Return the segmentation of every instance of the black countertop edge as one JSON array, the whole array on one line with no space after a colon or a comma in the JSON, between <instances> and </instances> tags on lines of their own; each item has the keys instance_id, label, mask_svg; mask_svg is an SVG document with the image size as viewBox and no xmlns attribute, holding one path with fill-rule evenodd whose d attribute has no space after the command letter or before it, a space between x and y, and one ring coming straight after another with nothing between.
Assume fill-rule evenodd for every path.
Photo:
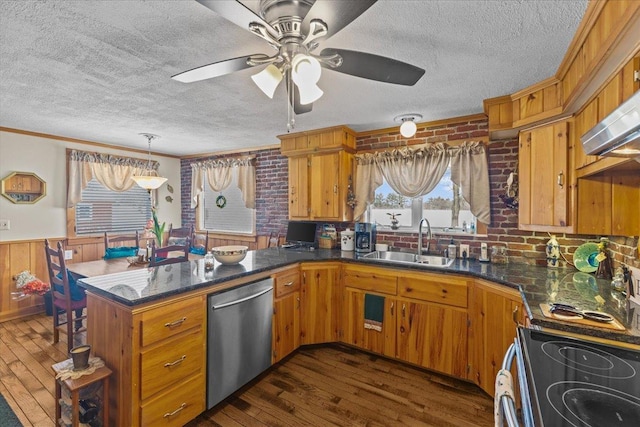
<instances>
[{"instance_id":1,"label":"black countertop edge","mask_svg":"<svg viewBox=\"0 0 640 427\"><path fill-rule=\"evenodd\" d=\"M640 306L629 308L620 307L620 300L610 289L609 283L571 268L554 269L524 264L503 264L481 263L476 260L457 259L451 267L445 268L417 265L402 264L364 259L358 253L324 249L310 250L271 248L247 252L247 257L241 264L229 266L217 265L213 272L197 275L203 264L202 260L137 270L142 273L128 272L82 279L77 283L92 293L131 307L204 288L210 288L212 294L216 292L215 285L229 281L262 273L302 262L325 261L341 261L389 267L414 271L428 271L433 273L465 275L491 281L520 291L531 325L640 345ZM549 294L556 288L568 289L562 298L554 301L570 303L584 309L603 309L621 321L628 331L618 331L553 320L543 316L538 304L551 302ZM591 299L593 293L603 295L605 303L599 305ZM131 288L126 292L128 286L124 281L137 284L139 292ZM145 294L142 284L153 289ZM579 274L580 288L575 281ZM115 292L114 285L120 288ZM179 270L179 279L175 277Z\"/></svg>"}]
</instances>

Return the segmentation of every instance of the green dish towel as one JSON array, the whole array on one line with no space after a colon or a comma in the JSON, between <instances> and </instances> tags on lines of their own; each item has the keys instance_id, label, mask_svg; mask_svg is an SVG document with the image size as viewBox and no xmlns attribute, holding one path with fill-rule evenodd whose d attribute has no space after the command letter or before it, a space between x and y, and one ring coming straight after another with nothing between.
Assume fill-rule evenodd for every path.
<instances>
[{"instance_id":1,"label":"green dish towel","mask_svg":"<svg viewBox=\"0 0 640 427\"><path fill-rule=\"evenodd\" d=\"M369 294L365 294L364 307L364 325L365 329L372 329L381 332L382 330L382 326L384 310L384 304L385 298L381 296Z\"/></svg>"}]
</instances>

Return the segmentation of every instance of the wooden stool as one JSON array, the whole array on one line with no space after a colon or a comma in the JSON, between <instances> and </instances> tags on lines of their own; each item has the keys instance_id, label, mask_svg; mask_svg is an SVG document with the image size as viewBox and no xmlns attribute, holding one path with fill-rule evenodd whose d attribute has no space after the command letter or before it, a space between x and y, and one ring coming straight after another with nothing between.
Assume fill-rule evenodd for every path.
<instances>
[{"instance_id":1,"label":"wooden stool","mask_svg":"<svg viewBox=\"0 0 640 427\"><path fill-rule=\"evenodd\" d=\"M113 371L106 367L102 367L95 370L95 372L89 375L84 375L76 379L56 380L56 418L55 422L57 426L61 417L61 407L60 403L62 386L66 387L69 391L71 395L72 411L72 426L75 427L79 426L79 393L82 388L89 386L99 381L103 381L103 403L102 407L103 421L104 426L109 426L109 377ZM71 359L51 365L56 375L69 366Z\"/></svg>"}]
</instances>

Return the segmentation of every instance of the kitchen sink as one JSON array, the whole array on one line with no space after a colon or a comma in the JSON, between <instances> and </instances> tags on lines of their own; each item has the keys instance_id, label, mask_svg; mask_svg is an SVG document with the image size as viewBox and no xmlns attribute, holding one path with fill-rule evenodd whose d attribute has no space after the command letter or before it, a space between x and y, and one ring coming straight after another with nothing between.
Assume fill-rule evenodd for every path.
<instances>
[{"instance_id":1,"label":"kitchen sink","mask_svg":"<svg viewBox=\"0 0 640 427\"><path fill-rule=\"evenodd\" d=\"M453 264L454 260L445 257L429 255L423 255L419 256L416 254L404 252L378 251L375 251L362 256L360 258L372 261L391 263L408 264L412 265L447 268Z\"/></svg>"}]
</instances>

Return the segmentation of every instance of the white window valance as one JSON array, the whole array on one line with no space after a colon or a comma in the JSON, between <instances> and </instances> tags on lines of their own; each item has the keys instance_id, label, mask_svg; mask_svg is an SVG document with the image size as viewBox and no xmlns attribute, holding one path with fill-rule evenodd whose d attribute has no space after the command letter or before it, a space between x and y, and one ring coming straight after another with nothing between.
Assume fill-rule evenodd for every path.
<instances>
[{"instance_id":1,"label":"white window valance","mask_svg":"<svg viewBox=\"0 0 640 427\"><path fill-rule=\"evenodd\" d=\"M375 191L385 179L394 191L404 196L413 198L427 194L437 186L450 163L451 169L451 180L462 188L462 197L469 203L471 211L484 224L490 224L490 192L487 157L484 144L477 141L467 141L458 146L452 147L442 143L414 148L408 147L386 151L356 155L356 205L354 209L354 215L356 219L360 218L369 204L374 201Z\"/></svg>"},{"instance_id":2,"label":"white window valance","mask_svg":"<svg viewBox=\"0 0 640 427\"><path fill-rule=\"evenodd\" d=\"M102 185L112 191L120 192L129 190L135 183L131 177L148 173L157 174L158 162L154 161L150 163L146 160L117 156L108 154L71 150L69 154L69 174L67 207L73 207L81 201L82 190L86 188L89 181L95 178Z\"/></svg>"},{"instance_id":3,"label":"white window valance","mask_svg":"<svg viewBox=\"0 0 640 427\"><path fill-rule=\"evenodd\" d=\"M243 196L243 200L247 208L251 209L255 209L255 196L256 180L254 158L230 158L210 160L192 163L191 198L191 208L197 207L200 195L204 190L204 180L206 175L206 180L212 190L220 192L227 188L231 183L233 178L232 173L236 172L237 185Z\"/></svg>"}]
</instances>

